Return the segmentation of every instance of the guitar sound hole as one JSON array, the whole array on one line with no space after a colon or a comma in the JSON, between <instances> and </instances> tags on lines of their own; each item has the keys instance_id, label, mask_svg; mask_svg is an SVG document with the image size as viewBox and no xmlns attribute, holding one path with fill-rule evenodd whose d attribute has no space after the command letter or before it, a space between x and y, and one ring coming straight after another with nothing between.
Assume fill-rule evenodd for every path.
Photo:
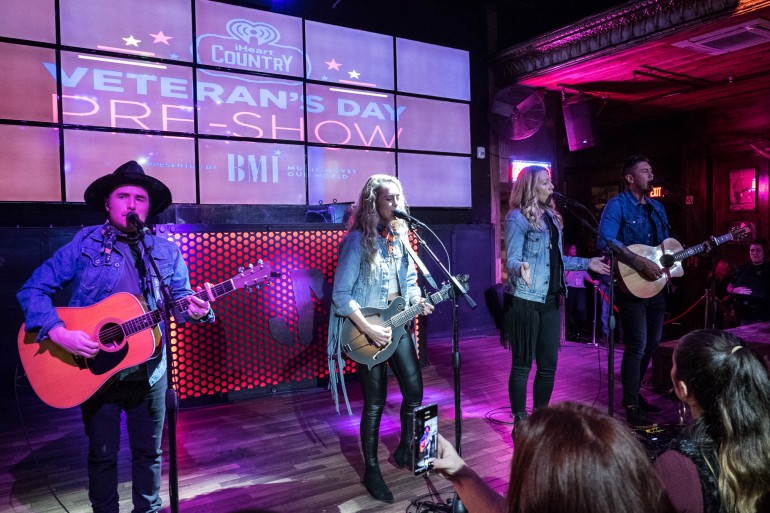
<instances>
[{"instance_id":1,"label":"guitar sound hole","mask_svg":"<svg viewBox=\"0 0 770 513\"><path fill-rule=\"evenodd\" d=\"M661 266L664 268L668 268L672 267L675 263L675 260L672 254L664 254L660 259Z\"/></svg>"},{"instance_id":2,"label":"guitar sound hole","mask_svg":"<svg viewBox=\"0 0 770 513\"><path fill-rule=\"evenodd\" d=\"M119 324L113 323L106 323L101 328L99 334L99 340L104 350L110 352L119 350L122 346L124 342L124 334Z\"/></svg>"}]
</instances>

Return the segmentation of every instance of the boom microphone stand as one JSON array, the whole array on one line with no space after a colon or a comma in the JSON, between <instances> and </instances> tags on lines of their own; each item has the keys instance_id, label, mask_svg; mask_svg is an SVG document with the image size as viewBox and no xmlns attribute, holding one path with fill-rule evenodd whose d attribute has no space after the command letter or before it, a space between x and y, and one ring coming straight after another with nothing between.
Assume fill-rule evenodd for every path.
<instances>
[{"instance_id":1,"label":"boom microphone stand","mask_svg":"<svg viewBox=\"0 0 770 513\"><path fill-rule=\"evenodd\" d=\"M616 318L615 313L615 279L616 255L621 253L621 249L612 241L606 240L609 250L609 265L610 269L608 291L609 303L608 334L607 339L608 353L607 357L608 389L608 415L612 417L614 410L614 354ZM589 209L581 203L566 197L558 193L554 193L554 197L562 201L567 211L574 216L580 219L582 224L599 238L598 225L599 224ZM574 207L582 209L589 214L595 225L590 224L584 217L573 210Z\"/></svg>"},{"instance_id":2,"label":"boom microphone stand","mask_svg":"<svg viewBox=\"0 0 770 513\"><path fill-rule=\"evenodd\" d=\"M468 294L465 288L447 269L418 233L415 227L420 226L431 232L436 239L440 241L434 232L425 224L409 216L406 220L410 230L414 235L420 245L424 250L425 254L429 255L453 286L450 296L452 300L452 356L454 391L455 419L455 445L458 455L461 455L462 417L460 398L460 374L461 362L459 348L459 327L457 293L463 297L472 310L478 307ZM463 513L467 511L460 498L455 491L453 499L444 504L424 505L426 511L437 511L455 513Z\"/></svg>"},{"instance_id":3,"label":"boom microphone stand","mask_svg":"<svg viewBox=\"0 0 770 513\"><path fill-rule=\"evenodd\" d=\"M144 227L137 219L134 224L139 234L139 241L158 281L163 303L158 305L163 321L163 341L166 353L166 372L168 387L166 393L166 413L168 420L169 466L169 500L171 513L179 513L178 474L177 447L176 435L177 431L177 418L179 407L178 394L174 388L172 375L173 367L172 361L170 323L172 319L180 321L183 319L182 315L173 299L170 286L162 281L160 272L152 255L152 248L147 245L144 239Z\"/></svg>"}]
</instances>

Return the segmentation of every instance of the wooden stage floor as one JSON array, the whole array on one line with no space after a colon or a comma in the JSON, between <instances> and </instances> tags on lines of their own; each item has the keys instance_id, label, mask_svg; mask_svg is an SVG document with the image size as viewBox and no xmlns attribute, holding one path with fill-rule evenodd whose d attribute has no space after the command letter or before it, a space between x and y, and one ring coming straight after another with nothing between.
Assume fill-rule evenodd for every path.
<instances>
[{"instance_id":1,"label":"wooden stage floor","mask_svg":"<svg viewBox=\"0 0 770 513\"><path fill-rule=\"evenodd\" d=\"M319 388L262 396L237 402L181 409L178 424L179 482L180 511L193 513L322 512L346 513L364 511L391 512L417 511L409 502L426 494L451 490L449 482L438 476L416 477L394 466L391 454L398 444L398 415L400 399L395 379L391 376L388 402L381 430L380 457L382 471L396 498L390 506L370 498L360 482L364 467L358 443L358 418L362 403L358 383L349 386L355 416L336 415L329 391ZM0 511L19 513L90 512L87 498L86 443L78 408L58 410L42 404L28 387L18 387L15 397L0 398L4 418L0 424ZM505 493L512 449L507 390L510 354L500 346L498 333L460 340L461 357L462 451L465 458L495 490ZM607 411L607 348L600 346L563 342L552 402L577 401ZM432 340L428 349L430 365L424 369L425 402L439 402L440 432L454 441L454 406L450 340ZM124 435L119 469L121 511L130 511L130 457ZM647 390L644 395L663 409L662 422L676 422L679 403ZM622 345L615 349L614 416L622 418L619 373ZM169 511L166 458L162 493L164 513ZM452 496L441 492L440 501Z\"/></svg>"}]
</instances>

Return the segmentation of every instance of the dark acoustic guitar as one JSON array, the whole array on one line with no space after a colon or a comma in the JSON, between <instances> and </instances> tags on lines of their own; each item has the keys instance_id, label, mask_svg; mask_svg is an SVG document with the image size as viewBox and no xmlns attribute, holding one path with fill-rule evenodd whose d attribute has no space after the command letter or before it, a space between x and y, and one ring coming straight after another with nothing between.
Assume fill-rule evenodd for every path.
<instances>
[{"instance_id":1,"label":"dark acoustic guitar","mask_svg":"<svg viewBox=\"0 0 770 513\"><path fill-rule=\"evenodd\" d=\"M121 370L143 363L150 358L161 341L158 325L164 318L160 310L149 311L143 298L122 292L114 294L95 304L87 307L58 307L57 313L68 329L82 331L92 334L92 339L100 344L99 352L92 358L73 355L49 339L37 340L37 332L27 332L23 324L19 330L18 344L21 360L31 385L40 399L52 407L68 408L82 403L110 382L111 378ZM230 279L215 285L206 285L205 289L193 295L205 301L211 301L240 288L256 286L277 275L271 272L269 265L261 262L256 266L251 266ZM181 298L175 302L176 311L185 312L188 307L188 298Z\"/></svg>"},{"instance_id":2,"label":"dark acoustic guitar","mask_svg":"<svg viewBox=\"0 0 770 513\"><path fill-rule=\"evenodd\" d=\"M397 349L398 343L405 331L406 324L419 314L422 308L420 304L416 304L409 307L406 306L406 299L397 296L386 308L364 307L360 311L370 323L392 328L392 334L390 342L383 347L379 347L372 343L356 326L349 318L345 319L341 328L340 337L342 348L348 357L357 362L366 365L370 369L375 365L387 361ZM429 295L426 299L432 304L437 304L449 298L453 286L446 282L439 291ZM468 279L467 274L456 277L462 286L466 286Z\"/></svg>"}]
</instances>

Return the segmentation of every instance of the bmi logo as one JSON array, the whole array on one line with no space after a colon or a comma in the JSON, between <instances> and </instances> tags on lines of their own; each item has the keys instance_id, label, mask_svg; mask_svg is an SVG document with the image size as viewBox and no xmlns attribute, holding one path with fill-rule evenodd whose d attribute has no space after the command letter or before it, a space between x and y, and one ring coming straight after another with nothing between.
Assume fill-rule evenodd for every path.
<instances>
[{"instance_id":1,"label":"bmi logo","mask_svg":"<svg viewBox=\"0 0 770 513\"><path fill-rule=\"evenodd\" d=\"M278 155L273 155L269 157L266 155L242 155L229 153L228 156L228 182L278 183Z\"/></svg>"}]
</instances>

